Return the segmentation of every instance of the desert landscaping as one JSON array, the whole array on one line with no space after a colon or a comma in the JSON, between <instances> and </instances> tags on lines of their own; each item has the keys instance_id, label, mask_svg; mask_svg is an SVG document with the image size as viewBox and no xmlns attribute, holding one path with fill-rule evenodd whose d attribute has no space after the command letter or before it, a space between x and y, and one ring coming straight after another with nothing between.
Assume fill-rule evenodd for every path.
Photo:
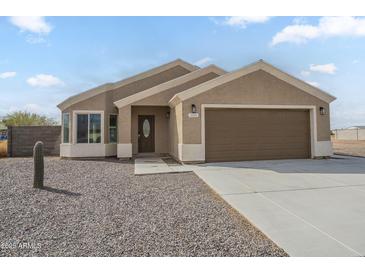
<instances>
[{"instance_id":1,"label":"desert landscaping","mask_svg":"<svg viewBox=\"0 0 365 274\"><path fill-rule=\"evenodd\" d=\"M44 189L33 189L33 158L0 158L0 220L0 240L4 245L0 250L0 256L287 256L286 253L211 190L205 183L192 173L178 174L164 174L145 176L133 176L134 165L132 161L104 160L62 160L57 157L45 157ZM21 243L31 244L33 248L18 248Z\"/></svg>"}]
</instances>

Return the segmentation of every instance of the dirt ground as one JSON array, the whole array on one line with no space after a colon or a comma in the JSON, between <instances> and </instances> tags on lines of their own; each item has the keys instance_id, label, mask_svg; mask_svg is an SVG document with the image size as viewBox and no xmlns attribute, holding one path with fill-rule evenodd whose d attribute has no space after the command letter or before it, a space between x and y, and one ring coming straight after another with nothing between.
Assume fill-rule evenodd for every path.
<instances>
[{"instance_id":1,"label":"dirt ground","mask_svg":"<svg viewBox=\"0 0 365 274\"><path fill-rule=\"evenodd\" d=\"M360 156L365 157L365 140L360 141L350 140L332 140L333 148L334 153L339 154L355 156Z\"/></svg>"},{"instance_id":2,"label":"dirt ground","mask_svg":"<svg viewBox=\"0 0 365 274\"><path fill-rule=\"evenodd\" d=\"M7 155L7 141L0 141L0 157L6 157Z\"/></svg>"}]
</instances>

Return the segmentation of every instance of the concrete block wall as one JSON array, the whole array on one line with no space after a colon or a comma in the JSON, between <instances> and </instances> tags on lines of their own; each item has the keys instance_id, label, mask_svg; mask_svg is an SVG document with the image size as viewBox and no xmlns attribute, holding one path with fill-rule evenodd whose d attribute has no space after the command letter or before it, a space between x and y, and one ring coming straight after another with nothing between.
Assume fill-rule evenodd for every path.
<instances>
[{"instance_id":1,"label":"concrete block wall","mask_svg":"<svg viewBox=\"0 0 365 274\"><path fill-rule=\"evenodd\" d=\"M33 148L34 144L38 141L42 141L44 144L44 152L46 156L59 156L60 151L61 135L61 126L16 126L8 128L8 157L19 157L32 156L33 152Z\"/></svg>"},{"instance_id":2,"label":"concrete block wall","mask_svg":"<svg viewBox=\"0 0 365 274\"><path fill-rule=\"evenodd\" d=\"M359 129L358 132L358 140L365 140L365 129Z\"/></svg>"},{"instance_id":3,"label":"concrete block wall","mask_svg":"<svg viewBox=\"0 0 365 274\"><path fill-rule=\"evenodd\" d=\"M365 129L337 129L335 130L334 131L335 135L335 139L340 140L365 140Z\"/></svg>"}]
</instances>

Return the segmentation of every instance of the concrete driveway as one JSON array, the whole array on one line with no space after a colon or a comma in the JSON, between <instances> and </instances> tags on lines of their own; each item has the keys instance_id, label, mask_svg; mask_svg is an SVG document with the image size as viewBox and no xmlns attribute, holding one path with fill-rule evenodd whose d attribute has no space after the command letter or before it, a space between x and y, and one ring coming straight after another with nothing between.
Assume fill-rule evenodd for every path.
<instances>
[{"instance_id":1,"label":"concrete driveway","mask_svg":"<svg viewBox=\"0 0 365 274\"><path fill-rule=\"evenodd\" d=\"M365 158L345 157L338 156L328 160L287 160L217 163L200 165L194 169L195 173L237 210L287 252L290 256L365 256Z\"/></svg>"}]
</instances>

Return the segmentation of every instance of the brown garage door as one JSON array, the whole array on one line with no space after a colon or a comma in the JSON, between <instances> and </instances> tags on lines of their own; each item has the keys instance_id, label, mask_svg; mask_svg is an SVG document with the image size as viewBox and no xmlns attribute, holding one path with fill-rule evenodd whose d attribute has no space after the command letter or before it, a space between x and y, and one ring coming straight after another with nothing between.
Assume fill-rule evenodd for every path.
<instances>
[{"instance_id":1,"label":"brown garage door","mask_svg":"<svg viewBox=\"0 0 365 274\"><path fill-rule=\"evenodd\" d=\"M252 160L306 158L310 158L310 125L309 110L266 109L206 109L205 114L205 134L206 162Z\"/></svg>"}]
</instances>

